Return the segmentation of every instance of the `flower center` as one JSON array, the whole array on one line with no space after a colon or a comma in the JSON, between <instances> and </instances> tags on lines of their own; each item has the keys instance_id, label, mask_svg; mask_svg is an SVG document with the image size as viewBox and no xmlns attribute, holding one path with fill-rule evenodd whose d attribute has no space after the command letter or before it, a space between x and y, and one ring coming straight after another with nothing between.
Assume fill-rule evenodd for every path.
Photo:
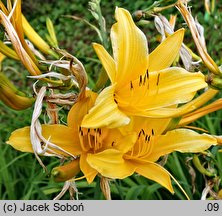
<instances>
[{"instance_id":1,"label":"flower center","mask_svg":"<svg viewBox=\"0 0 222 216\"><path fill-rule=\"evenodd\" d=\"M84 151L91 151L95 153L96 152L101 148L102 148L102 143L103 139L101 135L102 135L102 130L99 128L96 129L86 128L79 127L79 138L81 147L83 150Z\"/></svg>"},{"instance_id":2,"label":"flower center","mask_svg":"<svg viewBox=\"0 0 222 216\"><path fill-rule=\"evenodd\" d=\"M139 133L138 132L138 137L136 142L134 146L129 153L130 156L134 158L143 158L148 156L151 152L153 147L154 139L154 131L153 129L147 133L143 130L145 129L141 129Z\"/></svg>"}]
</instances>

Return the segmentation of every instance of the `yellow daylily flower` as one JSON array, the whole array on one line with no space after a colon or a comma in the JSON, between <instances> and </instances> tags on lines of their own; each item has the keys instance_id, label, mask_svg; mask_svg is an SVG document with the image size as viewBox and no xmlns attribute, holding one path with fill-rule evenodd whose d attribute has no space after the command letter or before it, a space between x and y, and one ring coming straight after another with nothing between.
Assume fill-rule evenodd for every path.
<instances>
[{"instance_id":1,"label":"yellow daylily flower","mask_svg":"<svg viewBox=\"0 0 222 216\"><path fill-rule=\"evenodd\" d=\"M95 177L99 172L88 164L88 156L95 154L100 154L100 159L104 162L108 164L117 164L125 162L122 157L124 153L119 150L112 147L115 145L119 145L124 146L125 142L129 145L133 145L136 140L136 134L130 132L123 135L120 130L116 129L101 128L93 129L87 128L83 128L80 126L83 117L93 105L95 101L97 95L91 92L87 92L87 97L80 100L73 106L68 115L68 126L58 124L52 125L42 125L42 134L46 139L60 147L65 151L77 157L79 161L75 162L75 167L78 167L76 163L79 163L80 170L84 173L84 175L89 183L93 181ZM15 130L11 135L7 143L16 149L25 152L33 152L33 150L30 138L30 127L26 127L19 129ZM67 156L67 154L58 150L49 148L47 151L53 150L61 155ZM57 176L58 179L64 179L64 173L59 177ZM57 168L55 173L58 174L58 169ZM116 172L113 169L112 172ZM61 170L60 166L59 170ZM132 169L132 173L134 172Z\"/></svg>"},{"instance_id":2,"label":"yellow daylily flower","mask_svg":"<svg viewBox=\"0 0 222 216\"><path fill-rule=\"evenodd\" d=\"M212 136L205 134L199 134L191 130L185 129L177 129L170 131L163 135L162 134L166 128L170 120L171 119L152 119L140 117L133 117L129 125L122 128L122 131L133 130L137 132L137 142L133 145L126 143L123 145L114 145L114 148L124 152L123 158L125 163L118 163L118 161L114 164L108 162L101 159L104 157L103 153L90 154L88 157L88 164L104 176L121 179L131 175L133 171L147 178L157 182L173 193L169 172L157 163L156 162L160 157L175 151L184 152L193 152L191 153L201 152L207 149L211 146L217 144L217 140ZM115 172L111 171L115 169Z\"/></svg>"},{"instance_id":3,"label":"yellow daylily flower","mask_svg":"<svg viewBox=\"0 0 222 216\"><path fill-rule=\"evenodd\" d=\"M129 12L124 9L117 8L115 15L117 22L112 26L111 33L111 37L114 57L112 58L102 45L96 44L93 45L96 52L111 81L111 85L105 88L98 96L94 106L84 118L82 124L83 127L96 128L106 126L111 127L117 127L128 124L130 120L129 116L164 117L170 116L166 115L158 111L161 108L190 101L194 96L196 91L207 86L204 79L204 75L200 73L190 73L182 68L174 67L169 68L177 56L183 40L184 30L180 29L166 39L149 55L146 38L142 31L135 25ZM175 114L171 112L171 117ZM157 111L153 114L152 111Z\"/></svg>"}]
</instances>

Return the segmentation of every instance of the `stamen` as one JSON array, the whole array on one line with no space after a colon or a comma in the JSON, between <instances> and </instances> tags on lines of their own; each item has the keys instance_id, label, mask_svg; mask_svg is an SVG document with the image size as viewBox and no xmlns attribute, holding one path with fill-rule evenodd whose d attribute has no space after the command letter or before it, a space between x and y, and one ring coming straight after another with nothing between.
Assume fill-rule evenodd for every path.
<instances>
[{"instance_id":1,"label":"stamen","mask_svg":"<svg viewBox=\"0 0 222 216\"><path fill-rule=\"evenodd\" d=\"M151 133L152 131L152 136L154 136L154 130L152 128Z\"/></svg>"},{"instance_id":2,"label":"stamen","mask_svg":"<svg viewBox=\"0 0 222 216\"><path fill-rule=\"evenodd\" d=\"M158 86L160 78L160 73L158 73L156 85Z\"/></svg>"},{"instance_id":3,"label":"stamen","mask_svg":"<svg viewBox=\"0 0 222 216\"><path fill-rule=\"evenodd\" d=\"M94 135L94 150L96 151L98 149L97 146L97 128Z\"/></svg>"},{"instance_id":4,"label":"stamen","mask_svg":"<svg viewBox=\"0 0 222 216\"><path fill-rule=\"evenodd\" d=\"M92 136L89 132L87 135L89 147L92 148L93 148L93 146L91 140Z\"/></svg>"},{"instance_id":5,"label":"stamen","mask_svg":"<svg viewBox=\"0 0 222 216\"><path fill-rule=\"evenodd\" d=\"M145 131L143 129L141 130L144 136L145 136Z\"/></svg>"},{"instance_id":6,"label":"stamen","mask_svg":"<svg viewBox=\"0 0 222 216\"><path fill-rule=\"evenodd\" d=\"M138 135L138 140L140 138L142 131L140 131Z\"/></svg>"},{"instance_id":7,"label":"stamen","mask_svg":"<svg viewBox=\"0 0 222 216\"><path fill-rule=\"evenodd\" d=\"M130 82L130 90L134 89L133 88L133 84L131 80Z\"/></svg>"},{"instance_id":8,"label":"stamen","mask_svg":"<svg viewBox=\"0 0 222 216\"><path fill-rule=\"evenodd\" d=\"M79 128L79 137L81 148L84 150L82 151L87 151L88 150L86 146L85 147L85 143L83 139L83 132L80 126Z\"/></svg>"},{"instance_id":9,"label":"stamen","mask_svg":"<svg viewBox=\"0 0 222 216\"><path fill-rule=\"evenodd\" d=\"M150 136L146 135L145 138L145 142L148 142L150 138Z\"/></svg>"},{"instance_id":10,"label":"stamen","mask_svg":"<svg viewBox=\"0 0 222 216\"><path fill-rule=\"evenodd\" d=\"M147 76L146 75L144 76L143 85L145 85L146 84L146 80Z\"/></svg>"},{"instance_id":11,"label":"stamen","mask_svg":"<svg viewBox=\"0 0 222 216\"><path fill-rule=\"evenodd\" d=\"M100 128L98 128L98 132L101 137L102 132Z\"/></svg>"},{"instance_id":12,"label":"stamen","mask_svg":"<svg viewBox=\"0 0 222 216\"><path fill-rule=\"evenodd\" d=\"M142 76L140 74L139 86L141 86L142 82Z\"/></svg>"},{"instance_id":13,"label":"stamen","mask_svg":"<svg viewBox=\"0 0 222 216\"><path fill-rule=\"evenodd\" d=\"M149 73L147 68L146 72L146 76L148 80L149 78Z\"/></svg>"}]
</instances>

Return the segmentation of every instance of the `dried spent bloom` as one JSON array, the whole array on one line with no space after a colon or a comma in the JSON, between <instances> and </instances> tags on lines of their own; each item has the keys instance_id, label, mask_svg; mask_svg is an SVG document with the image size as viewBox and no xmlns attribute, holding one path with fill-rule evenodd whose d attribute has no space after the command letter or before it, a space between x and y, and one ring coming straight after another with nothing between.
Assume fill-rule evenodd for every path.
<instances>
[{"instance_id":1,"label":"dried spent bloom","mask_svg":"<svg viewBox=\"0 0 222 216\"><path fill-rule=\"evenodd\" d=\"M215 74L221 74L220 70L216 63L215 62L210 56L207 51L205 44L205 40L203 34L203 32L200 25L197 21L196 22L192 16L192 15L188 9L187 5L187 1L179 0L177 4L176 5L178 9L182 15L188 26L191 32L193 39L198 51L201 58L203 62L210 71Z\"/></svg>"},{"instance_id":2,"label":"dried spent bloom","mask_svg":"<svg viewBox=\"0 0 222 216\"><path fill-rule=\"evenodd\" d=\"M1 4L0 17L1 24L3 25L6 31L17 54L21 61L30 73L32 75L37 75L41 74L41 72L37 66L34 57L24 39L23 30L22 25L21 27L22 20L21 22L22 17L21 10L21 1L16 1L12 10L11 13L6 13L5 9L3 4ZM12 25L14 24L10 21L11 15L12 15L14 19L15 26Z\"/></svg>"}]
</instances>

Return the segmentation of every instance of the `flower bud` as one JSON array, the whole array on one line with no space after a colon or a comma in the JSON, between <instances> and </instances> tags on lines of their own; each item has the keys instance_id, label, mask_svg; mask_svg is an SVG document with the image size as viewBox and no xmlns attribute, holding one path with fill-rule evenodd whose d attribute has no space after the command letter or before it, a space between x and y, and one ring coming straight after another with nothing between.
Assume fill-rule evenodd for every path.
<instances>
[{"instance_id":1,"label":"flower bud","mask_svg":"<svg viewBox=\"0 0 222 216\"><path fill-rule=\"evenodd\" d=\"M74 160L62 166L59 166L52 169L51 174L53 178L56 182L61 182L66 181L72 178L80 172L79 161L79 159L74 159Z\"/></svg>"},{"instance_id":2,"label":"flower bud","mask_svg":"<svg viewBox=\"0 0 222 216\"><path fill-rule=\"evenodd\" d=\"M211 74L206 76L206 81L210 86L211 87L214 89L218 90L222 90L222 78L219 76L215 76Z\"/></svg>"},{"instance_id":3,"label":"flower bud","mask_svg":"<svg viewBox=\"0 0 222 216\"><path fill-rule=\"evenodd\" d=\"M5 77L3 73L0 73L0 100L8 106L13 109L17 110L21 110L29 108L34 102L35 101L34 98L30 98L25 96L25 94L17 90L15 86Z\"/></svg>"}]
</instances>

